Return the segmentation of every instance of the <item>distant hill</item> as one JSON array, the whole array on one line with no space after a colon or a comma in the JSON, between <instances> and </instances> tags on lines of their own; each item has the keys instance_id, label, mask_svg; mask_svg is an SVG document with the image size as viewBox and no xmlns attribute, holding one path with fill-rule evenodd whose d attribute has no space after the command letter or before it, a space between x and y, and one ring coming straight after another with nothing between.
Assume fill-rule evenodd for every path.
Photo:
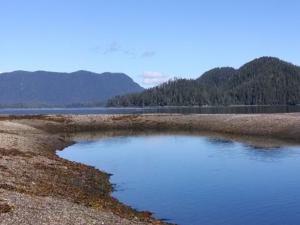
<instances>
[{"instance_id":1,"label":"distant hill","mask_svg":"<svg viewBox=\"0 0 300 225\"><path fill-rule=\"evenodd\" d=\"M21 71L17 71L13 72L0 74L0 106L5 107L44 107L84 106L93 106L103 104L110 98L114 96L143 91L143 88L126 75L121 73L107 73L99 74L86 71L79 71L71 73L64 73L40 71L33 72Z\"/></svg>"},{"instance_id":2,"label":"distant hill","mask_svg":"<svg viewBox=\"0 0 300 225\"><path fill-rule=\"evenodd\" d=\"M151 88L141 93L121 96L116 97L108 101L107 106L165 106L224 105L291 105L300 104L300 67L294 65L283 61L277 58L269 57L263 57L254 60L244 65L237 70L229 67L221 68L216 68L205 73L196 80L178 79L169 81L157 87Z\"/></svg>"}]
</instances>

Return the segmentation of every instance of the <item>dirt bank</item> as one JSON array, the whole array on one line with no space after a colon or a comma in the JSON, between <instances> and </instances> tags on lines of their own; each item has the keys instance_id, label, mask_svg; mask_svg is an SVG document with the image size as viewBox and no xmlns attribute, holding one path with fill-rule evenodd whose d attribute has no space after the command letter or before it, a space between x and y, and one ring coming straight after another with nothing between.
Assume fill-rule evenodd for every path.
<instances>
[{"instance_id":1,"label":"dirt bank","mask_svg":"<svg viewBox=\"0 0 300 225\"><path fill-rule=\"evenodd\" d=\"M85 131L112 132L124 132L129 130L133 132L174 132L178 131L209 132L221 133L225 135L239 135L297 141L300 141L300 114L244 115L115 115L58 116L0 116L0 224L164 224L155 220L146 212L138 212L118 202L110 196L112 189L108 175L91 167L61 159L55 155L55 151L71 144L76 133Z\"/></svg>"}]
</instances>

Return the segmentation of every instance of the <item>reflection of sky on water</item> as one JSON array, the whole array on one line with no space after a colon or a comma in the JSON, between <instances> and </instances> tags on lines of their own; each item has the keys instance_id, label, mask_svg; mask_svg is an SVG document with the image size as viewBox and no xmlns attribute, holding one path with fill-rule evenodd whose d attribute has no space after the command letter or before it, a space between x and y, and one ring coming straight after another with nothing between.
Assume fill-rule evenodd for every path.
<instances>
[{"instance_id":1,"label":"reflection of sky on water","mask_svg":"<svg viewBox=\"0 0 300 225\"><path fill-rule=\"evenodd\" d=\"M299 224L300 218L300 179L298 175L300 168L300 146L285 146L278 148L270 148L254 147L249 144L228 140L224 138L182 135L157 135L143 136L127 136L106 138L96 141L79 143L69 147L58 154L63 157L90 165L113 174L111 181L116 184L116 191L112 194L121 201L141 210L151 210L157 218L168 218L180 224L187 225L207 224L214 225L252 225L256 224L265 225Z\"/></svg>"}]
</instances>

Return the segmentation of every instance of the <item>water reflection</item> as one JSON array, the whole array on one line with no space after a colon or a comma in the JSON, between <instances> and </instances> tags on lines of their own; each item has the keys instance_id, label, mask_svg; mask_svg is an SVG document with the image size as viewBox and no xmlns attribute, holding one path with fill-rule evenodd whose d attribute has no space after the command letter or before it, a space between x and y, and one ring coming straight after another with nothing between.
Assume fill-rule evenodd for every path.
<instances>
[{"instance_id":1,"label":"water reflection","mask_svg":"<svg viewBox=\"0 0 300 225\"><path fill-rule=\"evenodd\" d=\"M117 185L117 191L112 194L121 201L138 209L152 211L157 218L167 218L176 223L186 225L208 224L213 225L252 225L256 224L265 225L300 224L300 179L298 175L300 168L300 147L296 145L288 145L282 141L275 141L270 145L271 139L248 137L225 136L221 137L214 134L200 135L196 133L177 133L167 134L149 133L145 134L132 132L128 135L113 132L109 133L89 136L95 141L84 142L83 136L71 137L82 141L58 153L61 157L94 166L113 174L111 181ZM263 139L266 147L262 145Z\"/></svg>"},{"instance_id":2,"label":"water reflection","mask_svg":"<svg viewBox=\"0 0 300 225\"><path fill-rule=\"evenodd\" d=\"M213 144L224 145L230 145L234 144L233 140L222 138L212 137L214 138L209 138L208 141Z\"/></svg>"},{"instance_id":3,"label":"water reflection","mask_svg":"<svg viewBox=\"0 0 300 225\"><path fill-rule=\"evenodd\" d=\"M108 131L72 133L61 134L65 139L72 140L83 143L89 141L100 141L104 140L113 142L118 141L111 138L117 137L121 139L126 139L126 137L137 136L166 136L170 135L181 136L191 136L200 137L206 138L208 142L218 144L228 144L241 143L247 146L251 149L263 150L268 149L275 149L280 148L283 146L296 146L300 144L300 141L290 140L278 139L267 137L254 136L223 133L206 131L161 131L163 132L150 130L149 131L129 130L108 130Z\"/></svg>"}]
</instances>

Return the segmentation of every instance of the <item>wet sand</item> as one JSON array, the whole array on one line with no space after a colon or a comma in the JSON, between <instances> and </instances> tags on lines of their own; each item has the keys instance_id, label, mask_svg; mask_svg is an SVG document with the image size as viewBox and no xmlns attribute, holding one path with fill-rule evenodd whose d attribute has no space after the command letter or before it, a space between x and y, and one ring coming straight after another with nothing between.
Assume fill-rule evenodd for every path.
<instances>
[{"instance_id":1,"label":"wet sand","mask_svg":"<svg viewBox=\"0 0 300 225\"><path fill-rule=\"evenodd\" d=\"M291 114L231 115L169 115L165 114L141 115L92 115L74 116L70 115L58 116L0 116L0 224L165 224L152 218L149 212L138 212L120 203L110 196L113 187L109 182L109 175L88 166L68 161L60 158L55 154L56 150L62 149L71 144L78 138L78 133L96 131L101 134L117 135L121 133L137 134L135 133L172 132L213 133L215 136L219 134L226 138L241 140L258 140L262 143L276 139L276 144L288 142L300 142L300 113ZM245 137L240 139L236 137Z\"/></svg>"}]
</instances>

